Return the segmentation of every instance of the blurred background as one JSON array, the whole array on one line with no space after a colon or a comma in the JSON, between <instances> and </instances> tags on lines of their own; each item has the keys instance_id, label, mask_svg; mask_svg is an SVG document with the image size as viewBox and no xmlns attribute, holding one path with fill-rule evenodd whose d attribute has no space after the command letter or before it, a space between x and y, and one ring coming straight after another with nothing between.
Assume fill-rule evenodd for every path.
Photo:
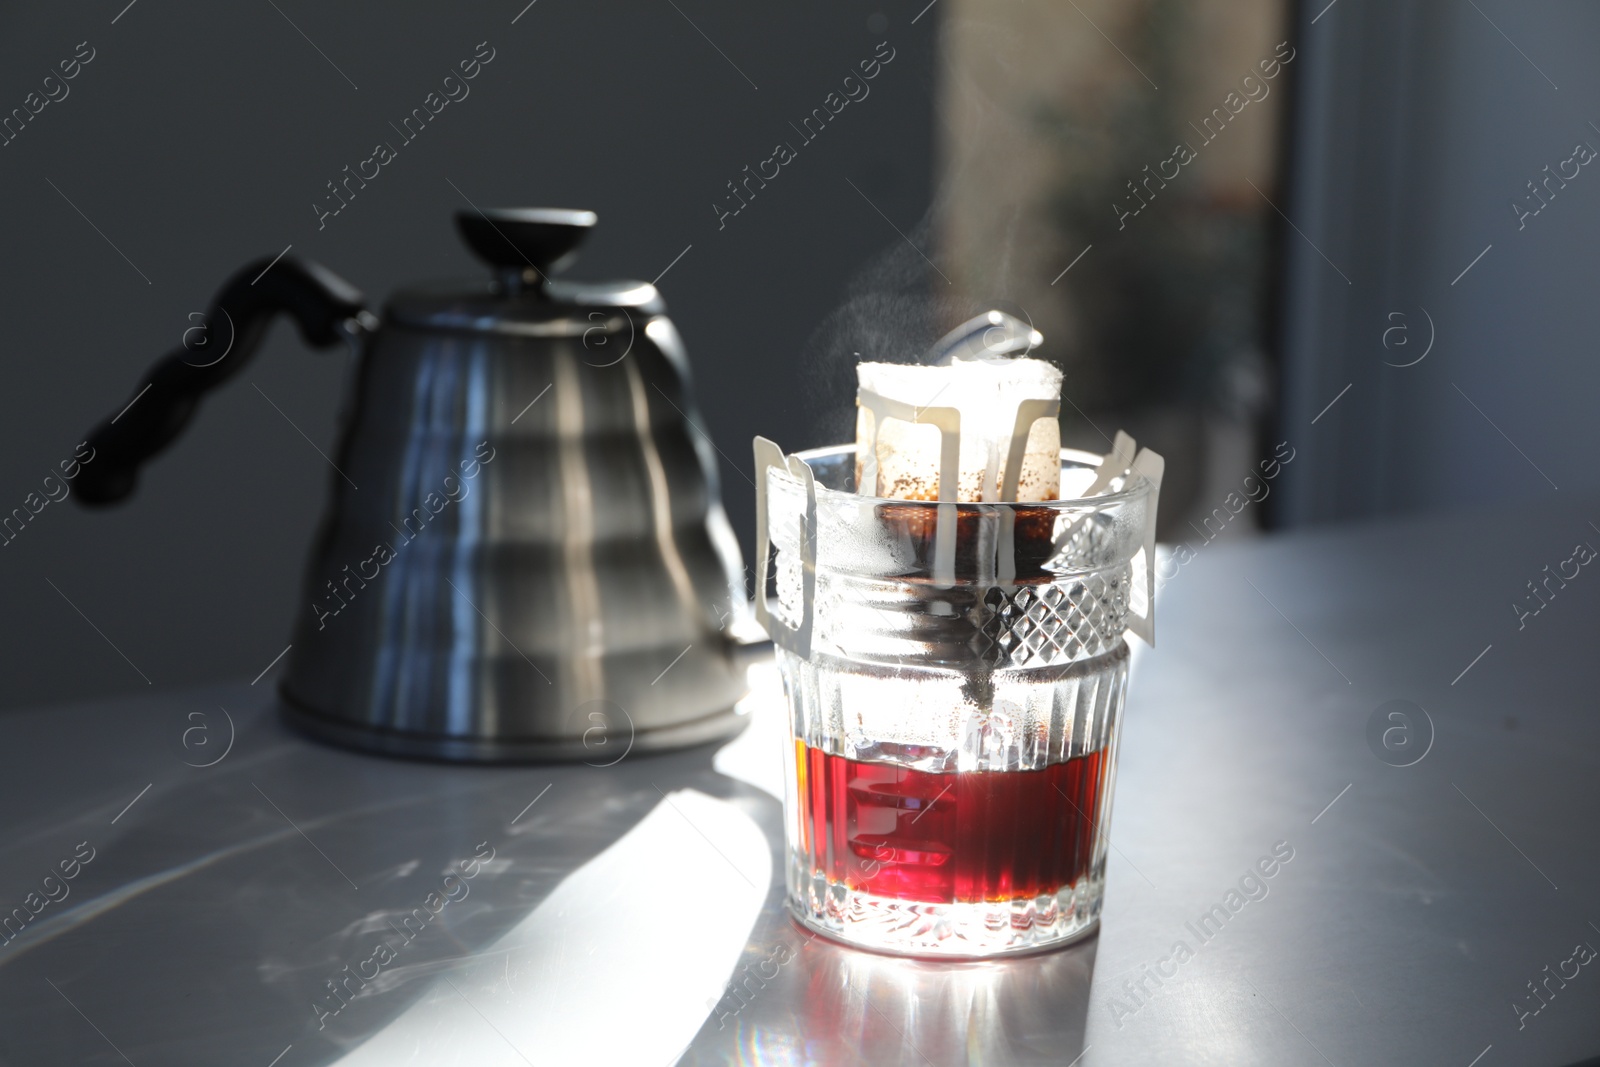
<instances>
[{"instance_id":1,"label":"blurred background","mask_svg":"<svg viewBox=\"0 0 1600 1067\"><path fill-rule=\"evenodd\" d=\"M792 449L849 439L856 359L909 360L952 324L994 306L1034 321L1066 377L1063 440L1096 451L1121 427L1168 457L1161 537L1185 542L1597 488L1591 403L1600 375L1589 349L1600 179L1573 162L1578 144L1600 145L1600 75L1591 59L1600 10L1580 3L1222 0L957 0L745 6L720 0L344 5L336 12L303 1L112 3L15 7L0 17L0 116L22 107L0 146L1 248L0 513L22 507L97 421L123 406L143 368L176 344L222 280L248 259L285 250L324 263L378 299L406 282L481 272L454 234L452 212L476 205L590 207L602 220L572 276L656 278L691 352L703 426L719 446L724 499L748 555L753 531L750 438L759 432ZM206 404L181 443L149 468L131 504L103 512L50 502L0 544L0 707L258 675L286 646L303 556L325 498L348 355L309 351L280 323L254 364ZM471 86L336 216L320 219L314 205L462 60L486 47L494 56ZM800 143L795 127L870 58L881 71L814 139ZM796 159L734 215L728 186L784 142L799 145ZM38 106L44 78L78 58L66 96ZM1260 464L1293 455L1265 485Z\"/></svg>"}]
</instances>

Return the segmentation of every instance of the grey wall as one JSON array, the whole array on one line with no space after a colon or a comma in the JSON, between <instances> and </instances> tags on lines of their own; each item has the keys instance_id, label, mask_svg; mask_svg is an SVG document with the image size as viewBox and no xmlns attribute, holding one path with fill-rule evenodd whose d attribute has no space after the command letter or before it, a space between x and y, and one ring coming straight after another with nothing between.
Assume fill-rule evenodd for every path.
<instances>
[{"instance_id":1,"label":"grey wall","mask_svg":"<svg viewBox=\"0 0 1600 1067\"><path fill-rule=\"evenodd\" d=\"M97 421L122 407L143 367L174 345L220 281L246 259L283 250L324 262L377 297L415 278L477 273L450 224L464 193L479 204L592 207L602 218L574 276L653 278L692 245L660 284L691 351L706 425L723 452L724 498L748 549L753 504L748 441L758 430L793 448L816 443L842 392L815 384L802 354L856 269L901 239L845 180L850 179L902 229L912 230L930 202L935 12L910 25L923 3L741 5L722 0L580 4L567 0L460 5L368 2L331 7L294 0L231 3L101 0L87 5L15 5L0 21L0 112L18 106L84 40L96 56L0 155L0 513L21 505ZM347 356L306 351L281 323L252 366L207 403L185 438L151 467L131 505L99 513L51 503L0 551L0 706L60 700L224 677L254 677L285 647L299 568L332 472L312 444L330 452ZM497 51L464 100L450 106L322 231L311 205L345 164L353 165L483 40ZM885 39L897 51L864 100L847 108L749 207L720 228L712 206L744 165L756 163Z\"/></svg>"},{"instance_id":2,"label":"grey wall","mask_svg":"<svg viewBox=\"0 0 1600 1067\"><path fill-rule=\"evenodd\" d=\"M1299 451L1283 486L1281 520L1295 524L1412 510L1469 507L1600 488L1600 425L1593 415L1600 388L1600 362L1595 361L1595 274L1600 265L1600 159L1588 165L1520 228L1509 202L1530 196L1526 183L1571 156L1578 141L1600 149L1600 9L1592 5L1402 0L1306 0L1295 39L1304 55L1294 136L1296 174L1284 207L1304 236L1288 231L1284 437ZM1396 368L1423 355L1430 332L1424 308L1437 329L1432 351L1415 366ZM1348 384L1351 388L1326 414L1316 417Z\"/></svg>"}]
</instances>

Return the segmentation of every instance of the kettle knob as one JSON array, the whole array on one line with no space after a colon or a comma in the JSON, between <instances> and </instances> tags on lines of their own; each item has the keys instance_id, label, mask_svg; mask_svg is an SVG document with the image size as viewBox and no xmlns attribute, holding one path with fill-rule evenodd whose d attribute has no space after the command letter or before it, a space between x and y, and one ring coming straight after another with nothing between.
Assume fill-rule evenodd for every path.
<instances>
[{"instance_id":1,"label":"kettle knob","mask_svg":"<svg viewBox=\"0 0 1600 1067\"><path fill-rule=\"evenodd\" d=\"M599 219L593 211L555 208L501 208L457 212L455 218L460 235L476 255L492 266L511 292L538 285L571 262L578 247Z\"/></svg>"}]
</instances>

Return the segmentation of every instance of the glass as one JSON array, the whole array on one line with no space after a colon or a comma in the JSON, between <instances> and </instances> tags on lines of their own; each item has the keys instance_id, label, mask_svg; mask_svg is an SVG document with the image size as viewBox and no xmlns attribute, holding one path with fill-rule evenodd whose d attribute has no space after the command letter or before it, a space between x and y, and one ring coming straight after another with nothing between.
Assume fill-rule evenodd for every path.
<instances>
[{"instance_id":1,"label":"glass","mask_svg":"<svg viewBox=\"0 0 1600 1067\"><path fill-rule=\"evenodd\" d=\"M920 503L861 497L853 492L855 447L843 446L782 457L774 449L762 464L758 524L777 597L761 596L759 608L774 639L790 714L792 755L787 761L788 898L797 920L822 934L859 946L908 955L980 957L1058 946L1093 929L1100 912L1117 738L1130 658L1123 631L1148 627L1154 486L1137 472L1121 476L1098 497L1015 504ZM1101 457L1062 450L1062 493L1080 492L1092 482Z\"/></svg>"}]
</instances>

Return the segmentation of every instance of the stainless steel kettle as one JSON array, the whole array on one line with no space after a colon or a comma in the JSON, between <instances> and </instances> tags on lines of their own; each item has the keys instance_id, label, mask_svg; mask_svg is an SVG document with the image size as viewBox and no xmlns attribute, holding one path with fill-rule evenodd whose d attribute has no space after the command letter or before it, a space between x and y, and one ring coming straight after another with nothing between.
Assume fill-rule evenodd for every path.
<instances>
[{"instance_id":1,"label":"stainless steel kettle","mask_svg":"<svg viewBox=\"0 0 1600 1067\"><path fill-rule=\"evenodd\" d=\"M247 264L219 292L207 316L203 345L185 345L152 367L129 405L91 434L96 460L82 469L77 496L88 503L113 503L132 492L138 467L182 431L203 393L229 379L254 352L276 311L287 311L311 346L349 341L360 354L331 474L331 501L310 555L300 613L280 690L289 720L319 738L387 753L459 760L579 759L607 765L631 751L676 747L731 735L743 724L732 708L745 692L744 667L751 648L739 550L721 505L710 442L695 423L685 351L654 286L636 281L593 285L553 279L597 220L591 211L508 209L457 214L461 237L495 272L490 282L416 287L398 292L377 319L353 287L317 264L288 258Z\"/></svg>"}]
</instances>

